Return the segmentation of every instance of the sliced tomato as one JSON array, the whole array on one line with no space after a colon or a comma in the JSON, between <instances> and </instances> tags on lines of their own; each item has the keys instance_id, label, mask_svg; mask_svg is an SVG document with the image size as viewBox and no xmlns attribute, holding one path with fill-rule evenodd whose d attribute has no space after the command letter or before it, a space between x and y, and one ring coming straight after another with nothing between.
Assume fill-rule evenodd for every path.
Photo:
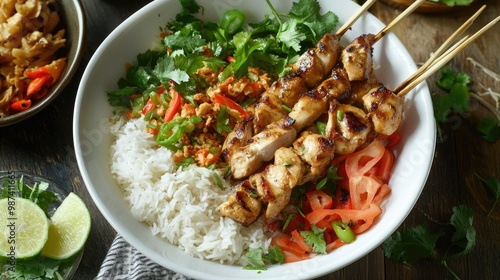
<instances>
[{"instance_id":1,"label":"sliced tomato","mask_svg":"<svg viewBox=\"0 0 500 280\"><path fill-rule=\"evenodd\" d=\"M282 233L291 234L291 232L295 230L302 231L308 231L312 228L311 227L309 223L302 215L298 214L296 214L290 221Z\"/></svg>"},{"instance_id":2,"label":"sliced tomato","mask_svg":"<svg viewBox=\"0 0 500 280\"><path fill-rule=\"evenodd\" d=\"M294 242L296 243L303 249L307 252L309 253L313 252L313 248L309 245L306 243L304 238L300 233L299 231L295 230L291 232L291 235Z\"/></svg>"},{"instance_id":3,"label":"sliced tomato","mask_svg":"<svg viewBox=\"0 0 500 280\"><path fill-rule=\"evenodd\" d=\"M312 210L313 211L321 209L328 209L332 207L333 199L332 197L322 190L318 190L314 190L306 193L306 196L310 206Z\"/></svg>"},{"instance_id":4,"label":"sliced tomato","mask_svg":"<svg viewBox=\"0 0 500 280\"><path fill-rule=\"evenodd\" d=\"M281 236L274 237L271 242L271 245L275 245L279 247L282 251L286 251L291 252L297 254L306 254L306 251L295 242L291 240L288 236L283 235L279 235Z\"/></svg>"},{"instance_id":5,"label":"sliced tomato","mask_svg":"<svg viewBox=\"0 0 500 280\"><path fill-rule=\"evenodd\" d=\"M283 251L284 255L285 255L284 262L287 263L297 262L309 259L312 258L306 253L302 254L289 251Z\"/></svg>"},{"instance_id":6,"label":"sliced tomato","mask_svg":"<svg viewBox=\"0 0 500 280\"><path fill-rule=\"evenodd\" d=\"M386 148L383 156L380 161L380 164L378 170L377 175L384 183L388 183L390 178L395 159L394 155L391 150L387 149Z\"/></svg>"},{"instance_id":7,"label":"sliced tomato","mask_svg":"<svg viewBox=\"0 0 500 280\"><path fill-rule=\"evenodd\" d=\"M398 132L394 132L394 133L388 136L386 140L386 145L384 145L388 148L394 147L396 145L401 141L401 136Z\"/></svg>"},{"instance_id":8,"label":"sliced tomato","mask_svg":"<svg viewBox=\"0 0 500 280\"><path fill-rule=\"evenodd\" d=\"M363 149L354 153L346 158L346 173L349 178L357 176L361 176L368 172L371 168L375 166L377 162L381 159L385 152L385 148L379 141L375 140L369 145Z\"/></svg>"},{"instance_id":9,"label":"sliced tomato","mask_svg":"<svg viewBox=\"0 0 500 280\"><path fill-rule=\"evenodd\" d=\"M329 216L338 215L342 221L347 224L354 222L362 221L361 225L352 230L357 234L366 230L373 223L375 219L382 211L380 207L376 203L371 203L368 208L362 210L350 209L328 209L318 210L307 214L305 218L312 224L315 224L321 220Z\"/></svg>"},{"instance_id":10,"label":"sliced tomato","mask_svg":"<svg viewBox=\"0 0 500 280\"><path fill-rule=\"evenodd\" d=\"M326 250L326 252L329 252L335 249L340 247L341 246L345 244L338 238L336 239L330 243L327 243Z\"/></svg>"},{"instance_id":11,"label":"sliced tomato","mask_svg":"<svg viewBox=\"0 0 500 280\"><path fill-rule=\"evenodd\" d=\"M375 196L382 184L383 183L373 176L357 176L349 179L349 185L350 187L349 192L352 203L352 209L364 209L370 206Z\"/></svg>"},{"instance_id":12,"label":"sliced tomato","mask_svg":"<svg viewBox=\"0 0 500 280\"><path fill-rule=\"evenodd\" d=\"M348 189L339 186L336 190L335 199L334 198L333 208L340 209L352 209L352 202Z\"/></svg>"}]
</instances>

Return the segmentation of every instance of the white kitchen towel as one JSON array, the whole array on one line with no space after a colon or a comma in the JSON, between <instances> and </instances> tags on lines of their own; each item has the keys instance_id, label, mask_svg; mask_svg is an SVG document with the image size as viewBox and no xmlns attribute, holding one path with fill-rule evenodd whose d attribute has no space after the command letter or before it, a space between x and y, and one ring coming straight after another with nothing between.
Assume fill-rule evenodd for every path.
<instances>
[{"instance_id":1,"label":"white kitchen towel","mask_svg":"<svg viewBox=\"0 0 500 280\"><path fill-rule=\"evenodd\" d=\"M192 279L168 269L154 262L145 256L132 246L119 235L117 235L113 241L97 276L96 280L119 280L123 279L130 280L187 280Z\"/></svg>"}]
</instances>

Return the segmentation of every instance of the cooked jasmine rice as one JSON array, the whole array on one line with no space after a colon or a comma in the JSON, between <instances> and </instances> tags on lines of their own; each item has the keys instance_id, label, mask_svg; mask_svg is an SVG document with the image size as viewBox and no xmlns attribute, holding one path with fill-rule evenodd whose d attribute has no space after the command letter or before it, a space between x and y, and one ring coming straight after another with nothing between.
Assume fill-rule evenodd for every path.
<instances>
[{"instance_id":1,"label":"cooked jasmine rice","mask_svg":"<svg viewBox=\"0 0 500 280\"><path fill-rule=\"evenodd\" d=\"M129 205L133 216L138 220L148 225L152 233L179 247L188 254L200 258L230 264L246 264L243 257L249 248L267 248L271 240L265 234L265 227L261 219L247 228L229 218L224 217L218 212L217 207L226 200L229 194L234 191L228 183L224 182L225 191L217 186L213 170L197 167L193 165L185 168L177 168L173 161L172 152L163 147L158 147L152 135L145 131L146 123L142 118L132 119L128 121L123 117L116 116L113 120L110 130L115 139L111 149L110 165L112 173L123 191L125 199Z\"/></svg>"}]
</instances>

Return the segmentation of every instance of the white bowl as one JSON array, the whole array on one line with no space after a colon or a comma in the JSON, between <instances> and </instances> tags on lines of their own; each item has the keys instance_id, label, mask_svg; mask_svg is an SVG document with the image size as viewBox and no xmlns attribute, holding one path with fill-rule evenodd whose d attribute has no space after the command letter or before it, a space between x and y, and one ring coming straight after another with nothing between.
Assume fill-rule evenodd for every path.
<instances>
[{"instance_id":1,"label":"white bowl","mask_svg":"<svg viewBox=\"0 0 500 280\"><path fill-rule=\"evenodd\" d=\"M94 201L104 216L120 235L145 255L162 266L194 278L207 279L301 279L318 277L339 269L363 257L377 247L398 228L412 209L424 186L432 163L436 132L429 90L424 83L407 95L404 119L400 132L403 140L398 147L397 159L390 183L392 193L382 205L383 213L377 222L366 232L358 236L356 242L342 247L328 254L315 257L307 261L283 265L275 265L258 275L256 271L244 270L240 266L225 265L188 256L183 251L152 234L146 225L136 221L131 214L120 189L111 174L108 160L111 142L108 125L113 109L108 105L106 91L116 89L116 81L125 74L124 63L134 61L136 55L150 48L157 37L157 32L180 11L179 0L153 1L126 20L111 33L93 55L83 75L77 95L74 114L74 143L78 164L85 183ZM388 88L393 88L417 70L414 61L394 34L389 33L374 46L374 60L379 67L375 74ZM205 8L203 18L216 21L224 10L235 7L245 12L250 22L262 19L267 6L263 0L258 4L253 1L234 1L231 5L226 1L197 0ZM345 43L364 33L377 33L385 26L371 14L366 14L358 20L343 38ZM342 24L360 7L349 0L319 0L323 9L332 11L338 15ZM287 11L292 3L288 1L274 1L273 5L280 11Z\"/></svg>"}]
</instances>

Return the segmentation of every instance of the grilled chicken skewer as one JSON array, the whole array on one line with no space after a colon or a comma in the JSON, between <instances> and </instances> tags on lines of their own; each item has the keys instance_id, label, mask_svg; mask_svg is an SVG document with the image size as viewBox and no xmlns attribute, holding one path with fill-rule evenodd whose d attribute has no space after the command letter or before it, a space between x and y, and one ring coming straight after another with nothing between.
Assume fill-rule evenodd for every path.
<instances>
[{"instance_id":1,"label":"grilled chicken skewer","mask_svg":"<svg viewBox=\"0 0 500 280\"><path fill-rule=\"evenodd\" d=\"M369 0L348 20L344 24L334 35L327 34L320 40L315 48L308 51L303 55L299 59L292 67L292 73L278 80L266 91L255 105L254 116L236 125L232 132L229 133L223 145L222 156L227 161L231 156L233 151L239 147L244 146L246 141L255 133L262 131L267 125L283 118L287 113L282 106L292 107L297 101L301 93L307 92L307 85L314 86L312 81L322 81L319 77L314 78L308 76L321 74L324 78L335 64L340 56L341 47L339 40L349 29L353 23L371 7L378 0Z\"/></svg>"},{"instance_id":2,"label":"grilled chicken skewer","mask_svg":"<svg viewBox=\"0 0 500 280\"><path fill-rule=\"evenodd\" d=\"M362 99L366 113L352 105L340 104L336 99L330 103L326 133L326 137L305 131L301 135L294 143L292 147L282 147L276 151L274 164L269 165L260 173L253 175L242 183L246 188L239 187L236 194L231 195L229 200L221 205L219 209L223 215L230 217L245 225L251 224L265 208L265 218L269 219L276 216L289 203L291 188L304 183L313 178L313 173L323 174L337 150L337 147L344 144L338 137L356 141L368 136L370 132L369 127L372 123L374 132L388 135L396 131L401 121L403 95L410 89L406 88L401 92L395 93L381 85L370 90ZM500 16L471 37L476 38L500 20ZM451 52L453 56L471 42L468 38L463 45L457 47L453 46ZM451 54L438 59L437 65L441 66L452 58ZM419 74L426 78L430 72L435 72L437 66L432 66L429 70ZM349 132L351 136L342 133ZM370 121L366 122L367 117Z\"/></svg>"},{"instance_id":3,"label":"grilled chicken skewer","mask_svg":"<svg viewBox=\"0 0 500 280\"><path fill-rule=\"evenodd\" d=\"M233 131L226 140L223 146L223 154L226 161L231 166L233 177L237 179L243 178L258 170L264 162L271 160L275 151L280 147L289 146L299 132L317 118L322 112L326 111L328 99L314 98L313 91L303 94L294 106L291 112L286 116L280 100L277 96L271 97L271 91L264 93L262 100L266 102L257 102L254 121L259 129L266 124L264 129L250 139L238 137L251 135L250 131ZM379 33L375 35L371 34L362 35L342 50L341 59L350 81L365 81L370 77L373 68L371 47L388 32L389 28L395 26L405 16L418 7L424 0L417 1ZM302 77L306 86L310 87L316 83L324 76L325 68L332 67L337 56L339 47L338 38L328 34L317 44L316 51L312 50L307 51L292 68L294 73ZM373 116L378 116L374 107L369 107L374 111ZM345 100L348 96L339 96ZM251 129L247 125L245 129ZM290 119L294 120L292 125ZM245 142L250 143L244 146ZM296 95L291 99L295 99Z\"/></svg>"}]
</instances>

